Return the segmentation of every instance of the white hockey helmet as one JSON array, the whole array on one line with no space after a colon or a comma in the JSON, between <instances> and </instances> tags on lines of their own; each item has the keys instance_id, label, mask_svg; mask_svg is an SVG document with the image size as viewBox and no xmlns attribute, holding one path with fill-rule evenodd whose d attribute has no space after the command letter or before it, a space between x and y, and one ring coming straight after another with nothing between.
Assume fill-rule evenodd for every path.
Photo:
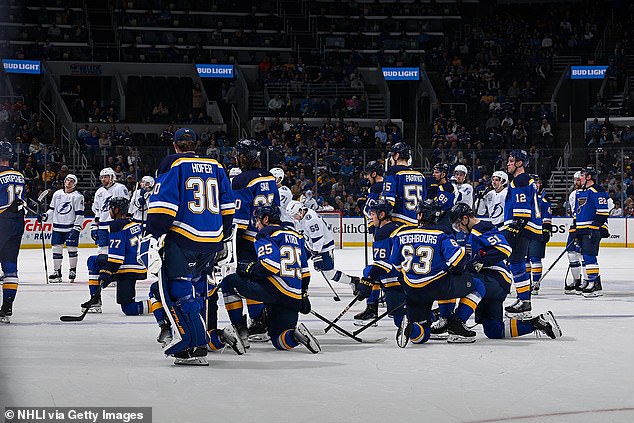
<instances>
[{"instance_id":1,"label":"white hockey helmet","mask_svg":"<svg viewBox=\"0 0 634 423\"><path fill-rule=\"evenodd\" d=\"M311 190L307 190L304 194L304 196L308 199L312 198L313 196L313 192Z\"/></svg>"},{"instance_id":2,"label":"white hockey helmet","mask_svg":"<svg viewBox=\"0 0 634 423\"><path fill-rule=\"evenodd\" d=\"M283 169L277 167L271 169L270 172L275 178L276 182L278 185L281 184L284 179L285 175Z\"/></svg>"},{"instance_id":3,"label":"white hockey helmet","mask_svg":"<svg viewBox=\"0 0 634 423\"><path fill-rule=\"evenodd\" d=\"M295 216L300 216L301 211L305 208L304 207L300 202L295 200L292 200L287 204L286 209L287 214L297 220L301 220Z\"/></svg>"},{"instance_id":4,"label":"white hockey helmet","mask_svg":"<svg viewBox=\"0 0 634 423\"><path fill-rule=\"evenodd\" d=\"M104 184L104 186L108 187L109 186L116 181L116 175L113 169L109 167L105 168L100 171L100 176L99 176L102 183L103 184L103 178L108 176L111 177L110 182L109 180L108 184Z\"/></svg>"},{"instance_id":5,"label":"white hockey helmet","mask_svg":"<svg viewBox=\"0 0 634 423\"><path fill-rule=\"evenodd\" d=\"M236 176L241 174L242 172L242 170L238 167L234 167L229 170L229 176L230 178L234 178Z\"/></svg>"},{"instance_id":6,"label":"white hockey helmet","mask_svg":"<svg viewBox=\"0 0 634 423\"><path fill-rule=\"evenodd\" d=\"M141 180L141 187L146 188L151 188L155 185L155 181L153 177L148 175L146 176L144 176Z\"/></svg>"},{"instance_id":7,"label":"white hockey helmet","mask_svg":"<svg viewBox=\"0 0 634 423\"><path fill-rule=\"evenodd\" d=\"M68 174L64 180L64 184L65 183L69 180L71 180L73 184L72 187L73 188L77 187L78 179L74 174Z\"/></svg>"},{"instance_id":8,"label":"white hockey helmet","mask_svg":"<svg viewBox=\"0 0 634 423\"><path fill-rule=\"evenodd\" d=\"M582 174L583 173L579 170L580 171L575 172L573 176L575 180L576 179L580 179Z\"/></svg>"},{"instance_id":9,"label":"white hockey helmet","mask_svg":"<svg viewBox=\"0 0 634 423\"><path fill-rule=\"evenodd\" d=\"M508 176L505 172L501 171L495 171L494 173L493 171L492 177L496 177L500 178L501 182L502 185L506 185L508 182Z\"/></svg>"},{"instance_id":10,"label":"white hockey helmet","mask_svg":"<svg viewBox=\"0 0 634 423\"><path fill-rule=\"evenodd\" d=\"M463 172L466 178L468 174L468 170L466 166L462 165L457 165L454 169L454 174L457 172Z\"/></svg>"}]
</instances>

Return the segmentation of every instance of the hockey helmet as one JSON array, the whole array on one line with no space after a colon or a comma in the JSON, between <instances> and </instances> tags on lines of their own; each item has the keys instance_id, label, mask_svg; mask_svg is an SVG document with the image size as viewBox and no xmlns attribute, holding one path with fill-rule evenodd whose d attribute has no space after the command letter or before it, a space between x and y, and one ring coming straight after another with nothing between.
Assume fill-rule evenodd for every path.
<instances>
[{"instance_id":1,"label":"hockey helmet","mask_svg":"<svg viewBox=\"0 0 634 423\"><path fill-rule=\"evenodd\" d=\"M443 163L438 163L433 166L433 172L445 173L444 174L443 178L444 176L445 178L448 173L448 165Z\"/></svg>"},{"instance_id":2,"label":"hockey helmet","mask_svg":"<svg viewBox=\"0 0 634 423\"><path fill-rule=\"evenodd\" d=\"M492 177L497 177L501 180L501 184L504 185L508 184L508 175L503 171L495 171L494 173L493 171Z\"/></svg>"},{"instance_id":3,"label":"hockey helmet","mask_svg":"<svg viewBox=\"0 0 634 423\"><path fill-rule=\"evenodd\" d=\"M427 199L423 201L418 203L417 208L417 213L419 217L419 224L428 223L437 223L442 215L443 213L441 204L435 200Z\"/></svg>"},{"instance_id":4,"label":"hockey helmet","mask_svg":"<svg viewBox=\"0 0 634 423\"><path fill-rule=\"evenodd\" d=\"M75 188L78 182L78 178L73 174L68 174L64 180L64 184L65 183L69 180L73 181L72 182L72 188Z\"/></svg>"},{"instance_id":5,"label":"hockey helmet","mask_svg":"<svg viewBox=\"0 0 634 423\"><path fill-rule=\"evenodd\" d=\"M371 161L366 165L365 169L365 173L369 175L370 174L375 173L378 175L383 175L384 171L383 165L380 163L376 161Z\"/></svg>"},{"instance_id":6,"label":"hockey helmet","mask_svg":"<svg viewBox=\"0 0 634 423\"><path fill-rule=\"evenodd\" d=\"M99 176L103 183L103 178L107 176L110 176L111 178L111 183L115 181L116 181L116 175L113 169L109 167L105 168L100 171L100 176Z\"/></svg>"},{"instance_id":7,"label":"hockey helmet","mask_svg":"<svg viewBox=\"0 0 634 423\"><path fill-rule=\"evenodd\" d=\"M180 141L191 141L195 142L197 139L196 133L191 129L189 128L179 128L174 134L174 143L176 143Z\"/></svg>"},{"instance_id":8,"label":"hockey helmet","mask_svg":"<svg viewBox=\"0 0 634 423\"><path fill-rule=\"evenodd\" d=\"M301 211L305 208L300 202L295 200L291 200L287 205L286 210L287 214L292 217L298 220L295 216L299 216Z\"/></svg>"},{"instance_id":9,"label":"hockey helmet","mask_svg":"<svg viewBox=\"0 0 634 423\"><path fill-rule=\"evenodd\" d=\"M450 209L449 214L450 221L453 223L461 219L465 216L474 216L474 213L471 207L466 204L462 203L457 203Z\"/></svg>"},{"instance_id":10,"label":"hockey helmet","mask_svg":"<svg viewBox=\"0 0 634 423\"><path fill-rule=\"evenodd\" d=\"M283 169L277 167L271 169L270 172L275 178L277 184L281 184L284 179L285 175Z\"/></svg>"},{"instance_id":11,"label":"hockey helmet","mask_svg":"<svg viewBox=\"0 0 634 423\"><path fill-rule=\"evenodd\" d=\"M392 205L384 198L380 198L376 201L370 202L368 205L368 209L371 211L375 211L377 214L382 211L386 213L387 216L390 216L392 212Z\"/></svg>"},{"instance_id":12,"label":"hockey helmet","mask_svg":"<svg viewBox=\"0 0 634 423\"><path fill-rule=\"evenodd\" d=\"M14 149L11 143L8 142L6 138L2 139L4 140L0 140L0 159L3 160L11 160L13 157L14 153Z\"/></svg>"},{"instance_id":13,"label":"hockey helmet","mask_svg":"<svg viewBox=\"0 0 634 423\"><path fill-rule=\"evenodd\" d=\"M390 148L390 152L392 156L397 153L399 154L399 159L409 159L411 156L411 151L410 147L407 143L403 142L399 142L395 144Z\"/></svg>"},{"instance_id":14,"label":"hockey helmet","mask_svg":"<svg viewBox=\"0 0 634 423\"><path fill-rule=\"evenodd\" d=\"M129 199L125 197L114 197L110 199L109 204L109 209L113 209L117 208L121 211L119 212L125 213L128 211L129 205Z\"/></svg>"},{"instance_id":15,"label":"hockey helmet","mask_svg":"<svg viewBox=\"0 0 634 423\"><path fill-rule=\"evenodd\" d=\"M304 194L304 195L306 199L310 199L313 198L313 194L312 190L307 190Z\"/></svg>"},{"instance_id":16,"label":"hockey helmet","mask_svg":"<svg viewBox=\"0 0 634 423\"><path fill-rule=\"evenodd\" d=\"M242 172L242 170L238 167L234 167L229 170L229 176L230 178L234 178L236 176L241 174Z\"/></svg>"},{"instance_id":17,"label":"hockey helmet","mask_svg":"<svg viewBox=\"0 0 634 423\"><path fill-rule=\"evenodd\" d=\"M460 172L464 173L465 177L466 178L468 174L468 170L466 166L462 165L457 165L454 169L454 175L456 172Z\"/></svg>"},{"instance_id":18,"label":"hockey helmet","mask_svg":"<svg viewBox=\"0 0 634 423\"><path fill-rule=\"evenodd\" d=\"M253 162L259 159L261 148L261 143L254 139L241 139L236 143L235 147L234 147L238 155L244 155L249 161Z\"/></svg>"},{"instance_id":19,"label":"hockey helmet","mask_svg":"<svg viewBox=\"0 0 634 423\"><path fill-rule=\"evenodd\" d=\"M509 153L509 157L513 157L517 163L517 161L522 161L522 166L524 167L528 166L529 162L527 151L519 149L514 149Z\"/></svg>"},{"instance_id":20,"label":"hockey helmet","mask_svg":"<svg viewBox=\"0 0 634 423\"><path fill-rule=\"evenodd\" d=\"M582 168L581 173L582 175L586 176L590 175L592 180L595 181L597 180L597 172L594 168L590 167L587 167L583 169Z\"/></svg>"},{"instance_id":21,"label":"hockey helmet","mask_svg":"<svg viewBox=\"0 0 634 423\"><path fill-rule=\"evenodd\" d=\"M530 174L530 178L536 183L541 183L541 177L537 174Z\"/></svg>"},{"instance_id":22,"label":"hockey helmet","mask_svg":"<svg viewBox=\"0 0 634 423\"><path fill-rule=\"evenodd\" d=\"M255 219L263 220L265 216L269 216L269 223L273 223L280 222L281 217L281 213L280 208L277 204L266 203L259 206L254 209L253 215Z\"/></svg>"},{"instance_id":23,"label":"hockey helmet","mask_svg":"<svg viewBox=\"0 0 634 423\"><path fill-rule=\"evenodd\" d=\"M576 179L580 179L582 174L582 171L578 171L574 173L573 178Z\"/></svg>"},{"instance_id":24,"label":"hockey helmet","mask_svg":"<svg viewBox=\"0 0 634 423\"><path fill-rule=\"evenodd\" d=\"M144 176L141 180L141 186L145 188L151 188L154 186L155 182L154 178L148 175L149 176Z\"/></svg>"}]
</instances>

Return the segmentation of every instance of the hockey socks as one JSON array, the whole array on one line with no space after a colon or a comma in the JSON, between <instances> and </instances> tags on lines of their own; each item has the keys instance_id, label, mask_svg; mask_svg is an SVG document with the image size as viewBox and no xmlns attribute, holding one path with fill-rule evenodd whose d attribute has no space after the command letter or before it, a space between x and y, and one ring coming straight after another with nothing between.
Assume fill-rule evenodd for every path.
<instances>
[{"instance_id":1,"label":"hockey socks","mask_svg":"<svg viewBox=\"0 0 634 423\"><path fill-rule=\"evenodd\" d=\"M63 253L63 247L62 243L57 245L53 245L51 249L53 249L52 250L54 269L56 272L60 270L61 270L63 256L62 251Z\"/></svg>"},{"instance_id":2,"label":"hockey socks","mask_svg":"<svg viewBox=\"0 0 634 423\"><path fill-rule=\"evenodd\" d=\"M126 304L122 304L121 307L122 312L126 315L129 316L148 314L151 305L149 300L143 300L141 301L137 301Z\"/></svg>"},{"instance_id":3,"label":"hockey socks","mask_svg":"<svg viewBox=\"0 0 634 423\"><path fill-rule=\"evenodd\" d=\"M514 283L517 291L518 297L521 300L530 300L531 296L530 290L531 286L529 274L526 271L526 263L519 261L510 261L510 266L513 276Z\"/></svg>"},{"instance_id":4,"label":"hockey socks","mask_svg":"<svg viewBox=\"0 0 634 423\"><path fill-rule=\"evenodd\" d=\"M246 299L247 304L247 308L249 315L252 320L256 320L260 318L264 310L265 306L262 302L254 300Z\"/></svg>"},{"instance_id":5,"label":"hockey socks","mask_svg":"<svg viewBox=\"0 0 634 423\"><path fill-rule=\"evenodd\" d=\"M452 299L448 300L437 300L438 304L439 316L443 318L448 319L452 316L455 308L456 303L456 299Z\"/></svg>"},{"instance_id":6,"label":"hockey socks","mask_svg":"<svg viewBox=\"0 0 634 423\"><path fill-rule=\"evenodd\" d=\"M294 348L299 345L299 341L298 343L293 336L294 329L288 329L283 332L277 337L272 338L272 342L275 348L279 350L289 350Z\"/></svg>"},{"instance_id":7,"label":"hockey socks","mask_svg":"<svg viewBox=\"0 0 634 423\"><path fill-rule=\"evenodd\" d=\"M5 276L2 284L3 290L3 304L13 300L16 296L18 288L18 278L17 263L2 262L2 268Z\"/></svg>"},{"instance_id":8,"label":"hockey socks","mask_svg":"<svg viewBox=\"0 0 634 423\"><path fill-rule=\"evenodd\" d=\"M484 284L479 278L475 277L472 279L473 291L466 296L460 299L458 307L455 313L455 317L465 323L474 312L485 293L486 292Z\"/></svg>"},{"instance_id":9,"label":"hockey socks","mask_svg":"<svg viewBox=\"0 0 634 423\"><path fill-rule=\"evenodd\" d=\"M524 321L516 319L505 319L503 324L504 328L504 333L503 337L506 338L517 337L532 333L534 330L534 328L530 321Z\"/></svg>"}]
</instances>

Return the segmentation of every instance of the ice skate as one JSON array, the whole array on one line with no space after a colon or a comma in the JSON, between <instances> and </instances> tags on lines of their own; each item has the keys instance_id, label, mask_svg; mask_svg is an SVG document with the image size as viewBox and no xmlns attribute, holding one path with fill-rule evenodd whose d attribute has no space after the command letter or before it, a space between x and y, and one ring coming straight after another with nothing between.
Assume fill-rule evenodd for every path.
<instances>
[{"instance_id":1,"label":"ice skate","mask_svg":"<svg viewBox=\"0 0 634 423\"><path fill-rule=\"evenodd\" d=\"M576 293L576 285L581 283L581 278L574 280L572 284L569 284L565 283L564 286L564 294L569 295L575 295Z\"/></svg>"},{"instance_id":2,"label":"ice skate","mask_svg":"<svg viewBox=\"0 0 634 423\"><path fill-rule=\"evenodd\" d=\"M266 323L266 309L259 318L252 320L251 324L248 329L248 340L251 342L269 342L270 338L267 332L268 329Z\"/></svg>"},{"instance_id":3,"label":"ice skate","mask_svg":"<svg viewBox=\"0 0 634 423\"><path fill-rule=\"evenodd\" d=\"M473 331L467 328L465 323L458 318L454 316L449 320L448 329L448 334L447 343L471 343L475 342L476 338L476 333Z\"/></svg>"},{"instance_id":4,"label":"ice skate","mask_svg":"<svg viewBox=\"0 0 634 423\"><path fill-rule=\"evenodd\" d=\"M312 335L303 323L299 323L293 332L293 338L298 342L306 347L311 353L315 354L320 352L321 348L319 343L316 338Z\"/></svg>"},{"instance_id":5,"label":"ice skate","mask_svg":"<svg viewBox=\"0 0 634 423\"><path fill-rule=\"evenodd\" d=\"M175 359L174 364L177 365L204 366L208 366L209 364L207 358L207 349L202 347L194 347L196 348L185 350L185 351L174 354Z\"/></svg>"},{"instance_id":6,"label":"ice skate","mask_svg":"<svg viewBox=\"0 0 634 423\"><path fill-rule=\"evenodd\" d=\"M246 317L242 315L242 322L239 322L241 323L235 325L235 328L238 335L241 339L243 344L246 349L250 348L248 329L246 325Z\"/></svg>"},{"instance_id":7,"label":"ice skate","mask_svg":"<svg viewBox=\"0 0 634 423\"><path fill-rule=\"evenodd\" d=\"M241 355L245 354L246 350L241 338L237 333L233 326L229 325L220 331L219 335L219 339L225 344L231 348L236 354Z\"/></svg>"},{"instance_id":8,"label":"ice skate","mask_svg":"<svg viewBox=\"0 0 634 423\"><path fill-rule=\"evenodd\" d=\"M412 326L409 322L407 316L403 316L401 323L398 328L396 334L396 341L397 345L401 348L405 348L409 342L409 337L412 330Z\"/></svg>"},{"instance_id":9,"label":"ice skate","mask_svg":"<svg viewBox=\"0 0 634 423\"><path fill-rule=\"evenodd\" d=\"M93 300L92 296L91 299L86 302L82 303L81 307L83 313L88 307L88 313L102 313L102 303L100 294L97 294Z\"/></svg>"},{"instance_id":10,"label":"ice skate","mask_svg":"<svg viewBox=\"0 0 634 423\"><path fill-rule=\"evenodd\" d=\"M534 295L538 295L539 293L540 285L540 281L536 281L531 284L531 294Z\"/></svg>"},{"instance_id":11,"label":"ice skate","mask_svg":"<svg viewBox=\"0 0 634 423\"><path fill-rule=\"evenodd\" d=\"M165 322L161 324L160 325L160 332L157 338L157 342L159 342L163 348L167 345L171 343L173 338L172 336L171 329L169 322Z\"/></svg>"},{"instance_id":12,"label":"ice skate","mask_svg":"<svg viewBox=\"0 0 634 423\"><path fill-rule=\"evenodd\" d=\"M48 282L51 283L61 283L62 281L62 277L61 270L55 270L52 274L48 276Z\"/></svg>"},{"instance_id":13,"label":"ice skate","mask_svg":"<svg viewBox=\"0 0 634 423\"><path fill-rule=\"evenodd\" d=\"M369 323L378 316L378 303L371 304L367 304L366 309L362 312L354 316L354 320L353 324L356 326L364 326ZM378 326L378 322L376 322L371 326Z\"/></svg>"},{"instance_id":14,"label":"ice skate","mask_svg":"<svg viewBox=\"0 0 634 423\"><path fill-rule=\"evenodd\" d=\"M69 280L72 284L76 278L76 270L75 268L71 268L69 271Z\"/></svg>"},{"instance_id":15,"label":"ice skate","mask_svg":"<svg viewBox=\"0 0 634 423\"><path fill-rule=\"evenodd\" d=\"M587 287L588 283L587 281L580 278L580 279L577 280L574 287L575 289L575 294L578 295L582 295L584 289Z\"/></svg>"},{"instance_id":16,"label":"ice skate","mask_svg":"<svg viewBox=\"0 0 634 423\"><path fill-rule=\"evenodd\" d=\"M582 294L585 298L590 298L602 296L602 287L601 282L599 278L598 277L595 281L589 282L585 288L583 289Z\"/></svg>"},{"instance_id":17,"label":"ice skate","mask_svg":"<svg viewBox=\"0 0 634 423\"><path fill-rule=\"evenodd\" d=\"M559 325L551 311L547 311L547 312L536 317L530 320L535 330L545 334L552 339L554 339L562 336L562 332Z\"/></svg>"},{"instance_id":18,"label":"ice skate","mask_svg":"<svg viewBox=\"0 0 634 423\"><path fill-rule=\"evenodd\" d=\"M445 318L441 317L439 319L431 324L431 332L430 339L445 340L449 337L448 329L449 325L449 320Z\"/></svg>"},{"instance_id":19,"label":"ice skate","mask_svg":"<svg viewBox=\"0 0 634 423\"><path fill-rule=\"evenodd\" d=\"M10 318L12 315L12 306L14 298L10 297L5 300L5 301L0 308L0 323L10 324Z\"/></svg>"},{"instance_id":20,"label":"ice skate","mask_svg":"<svg viewBox=\"0 0 634 423\"><path fill-rule=\"evenodd\" d=\"M505 307L505 313L506 317L511 318L528 320L532 317L531 312L532 308L530 299L525 301L517 299L515 303L509 306Z\"/></svg>"}]
</instances>

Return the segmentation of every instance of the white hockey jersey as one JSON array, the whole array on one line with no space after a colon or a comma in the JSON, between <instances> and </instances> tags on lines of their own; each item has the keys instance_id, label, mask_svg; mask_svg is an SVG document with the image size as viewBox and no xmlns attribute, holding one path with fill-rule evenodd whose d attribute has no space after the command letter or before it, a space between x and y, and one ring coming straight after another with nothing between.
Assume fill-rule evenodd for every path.
<instances>
[{"instance_id":1,"label":"white hockey jersey","mask_svg":"<svg viewBox=\"0 0 634 423\"><path fill-rule=\"evenodd\" d=\"M478 214L487 217L491 222L493 224L498 227L502 225L504 221L504 206L507 193L507 189L506 187L499 192L491 190L487 193L481 202L479 207Z\"/></svg>"},{"instance_id":2,"label":"white hockey jersey","mask_svg":"<svg viewBox=\"0 0 634 423\"><path fill-rule=\"evenodd\" d=\"M308 209L302 219L298 222L296 222L296 228L304 237L306 241L306 247L316 253L320 253L330 251L335 248L334 238L331 230L321 216L318 215L314 210Z\"/></svg>"},{"instance_id":3,"label":"white hockey jersey","mask_svg":"<svg viewBox=\"0 0 634 423\"><path fill-rule=\"evenodd\" d=\"M575 189L569 194L568 205L568 209L571 217L576 217L575 213L575 209L576 197L577 190Z\"/></svg>"},{"instance_id":4,"label":"white hockey jersey","mask_svg":"<svg viewBox=\"0 0 634 423\"><path fill-rule=\"evenodd\" d=\"M318 210L319 207L317 202L314 197L307 197L303 194L300 198L300 202L303 206L312 210Z\"/></svg>"},{"instance_id":5,"label":"white hockey jersey","mask_svg":"<svg viewBox=\"0 0 634 423\"><path fill-rule=\"evenodd\" d=\"M147 221L147 214L149 198L153 191L148 191L142 188L138 188L133 192L128 212L132 216L132 220L138 223L143 223ZM145 205L140 205L139 200L142 194L145 200Z\"/></svg>"},{"instance_id":6,"label":"white hockey jersey","mask_svg":"<svg viewBox=\"0 0 634 423\"><path fill-rule=\"evenodd\" d=\"M456 201L455 199L455 204L459 203L463 203L468 205L469 207L473 207L473 188L471 184L467 183L460 184L454 184L454 190Z\"/></svg>"},{"instance_id":7,"label":"white hockey jersey","mask_svg":"<svg viewBox=\"0 0 634 423\"><path fill-rule=\"evenodd\" d=\"M46 213L48 222L52 222L54 231L61 232L68 232L74 229L81 231L84 218L84 195L75 190L67 194L64 189L58 189L53 195L49 208Z\"/></svg>"},{"instance_id":8,"label":"white hockey jersey","mask_svg":"<svg viewBox=\"0 0 634 423\"><path fill-rule=\"evenodd\" d=\"M280 198L281 220L282 222L294 224L294 219L287 213L286 208L289 202L292 200L293 196L291 191L288 187L284 186L278 187Z\"/></svg>"},{"instance_id":9,"label":"white hockey jersey","mask_svg":"<svg viewBox=\"0 0 634 423\"><path fill-rule=\"evenodd\" d=\"M94 212L95 218L99 220L99 229L109 229L109 222L112 221L109 212L109 202L112 197L123 197L130 198L127 188L122 183L114 182L109 188L101 187L96 191L92 207L92 211Z\"/></svg>"}]
</instances>

